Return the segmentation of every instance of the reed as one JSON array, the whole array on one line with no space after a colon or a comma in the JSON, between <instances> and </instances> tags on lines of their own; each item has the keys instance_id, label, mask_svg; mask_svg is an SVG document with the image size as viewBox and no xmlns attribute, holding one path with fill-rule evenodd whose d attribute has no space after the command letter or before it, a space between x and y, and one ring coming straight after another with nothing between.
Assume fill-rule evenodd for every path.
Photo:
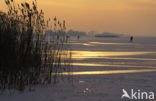
<instances>
[{"instance_id":1,"label":"reed","mask_svg":"<svg viewBox=\"0 0 156 101\"><path fill-rule=\"evenodd\" d=\"M46 20L45 19L43 10L38 10L37 3L36 1L32 1L32 5L26 2L19 4L15 3L14 0L5 0L5 2L8 8L8 12L6 13L0 11L0 48L1 46L0 53L0 90L10 89L14 89L23 90L28 86L30 87L37 84L48 84L54 82L56 83L57 81L56 75L52 76L50 75L44 76L41 74L46 73L57 73L70 70L71 66L70 67L71 57L71 53L68 45L69 41L69 40L66 36L66 28L65 21L62 22L58 21L56 17L55 17L52 22L50 19ZM48 36L50 40L45 39L47 38L46 34L42 34L47 30L51 29L54 34ZM55 23L54 24L54 28L49 27L51 22Z\"/></svg>"}]
</instances>

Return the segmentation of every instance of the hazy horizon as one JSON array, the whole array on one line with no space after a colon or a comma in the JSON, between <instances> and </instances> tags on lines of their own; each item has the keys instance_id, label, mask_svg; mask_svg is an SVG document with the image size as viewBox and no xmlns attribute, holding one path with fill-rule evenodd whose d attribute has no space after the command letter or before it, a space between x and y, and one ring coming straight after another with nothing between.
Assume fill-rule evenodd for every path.
<instances>
[{"instance_id":1,"label":"hazy horizon","mask_svg":"<svg viewBox=\"0 0 156 101\"><path fill-rule=\"evenodd\" d=\"M156 23L156 1L154 0L102 0L67 0L38 0L38 4L39 8L44 10L45 14L45 16L52 17L56 16L61 20L65 19L67 23L67 28L70 29L81 31L89 32L90 31L95 31L100 33L103 32L122 33L140 36L156 36L156 27L155 29ZM0 10L4 10L7 6L4 6L4 0L0 0L2 1L0 8ZM31 0L27 0L25 1L29 1ZM26 0L21 0L24 1Z\"/></svg>"}]
</instances>

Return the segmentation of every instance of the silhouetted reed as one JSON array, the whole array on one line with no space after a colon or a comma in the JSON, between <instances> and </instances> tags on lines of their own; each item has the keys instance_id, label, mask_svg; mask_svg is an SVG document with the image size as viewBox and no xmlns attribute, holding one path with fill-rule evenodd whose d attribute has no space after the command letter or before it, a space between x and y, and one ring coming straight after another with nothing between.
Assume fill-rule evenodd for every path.
<instances>
[{"instance_id":1,"label":"silhouetted reed","mask_svg":"<svg viewBox=\"0 0 156 101\"><path fill-rule=\"evenodd\" d=\"M68 43L68 39L65 34L66 34L65 30L66 30L65 22L64 20L62 24L60 21L58 21L56 17L53 19L54 25L52 32L55 34L48 36L50 40L47 40L45 34L42 34L48 29L49 31L49 28L51 20L49 18L46 22L44 18L44 13L41 9L39 12L37 5L37 1L33 1L31 5L29 3L25 2L26 3L17 4L12 0L5 0L5 2L8 8L8 13L0 12L0 48L1 46L0 53L0 90L11 89L25 90L25 87L34 85L39 84L48 84L52 82L56 82L56 75L53 76L49 75L43 75L41 74L48 73L59 73L65 71L69 71L71 70L70 66L71 58L71 53L69 49Z\"/></svg>"}]
</instances>

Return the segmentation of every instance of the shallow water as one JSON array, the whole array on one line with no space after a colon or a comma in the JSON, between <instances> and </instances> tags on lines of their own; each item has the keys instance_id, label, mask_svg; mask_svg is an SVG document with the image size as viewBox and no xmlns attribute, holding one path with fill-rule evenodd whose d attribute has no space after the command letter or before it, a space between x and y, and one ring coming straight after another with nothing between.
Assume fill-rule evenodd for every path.
<instances>
[{"instance_id":1,"label":"shallow water","mask_svg":"<svg viewBox=\"0 0 156 101\"><path fill-rule=\"evenodd\" d=\"M72 38L71 43L70 43L72 47L73 71L72 75L89 75L108 74L132 73L149 72L156 71L156 50L155 46L156 46L155 38L145 37L136 37L134 41L135 42L129 42L129 38L128 37L116 38L89 38L85 37L80 39L79 40ZM71 72L68 73L66 72L61 74L66 75L71 75ZM108 70L110 71L105 71Z\"/></svg>"},{"instance_id":2,"label":"shallow water","mask_svg":"<svg viewBox=\"0 0 156 101\"><path fill-rule=\"evenodd\" d=\"M57 85L51 86L41 87L37 87L36 91L30 92L25 92L21 94L17 92L11 96L10 93L8 95L0 96L1 101L52 101L50 100L57 101L121 101L122 91L123 88L129 91L132 89L136 90L147 91L151 91L156 92L155 87L156 81L155 76L156 78L156 49L155 44L156 46L155 38L135 38L134 43L129 43L129 38L82 38L79 40L71 38L72 56L72 60L73 72L53 73L52 74L48 73L42 74L47 76L52 75L58 75L58 77L62 77L63 74L65 78L71 77L71 82L61 79ZM142 100L145 101L152 101L150 100ZM91 45L85 45L89 43ZM127 98L126 101L130 101Z\"/></svg>"},{"instance_id":3,"label":"shallow water","mask_svg":"<svg viewBox=\"0 0 156 101\"><path fill-rule=\"evenodd\" d=\"M89 71L75 72L70 72L56 73L51 73L51 75L96 75L109 74L121 74L125 73L123 74L128 73L135 73L148 72L156 72L156 69L143 69L141 70L118 70L104 71Z\"/></svg>"}]
</instances>

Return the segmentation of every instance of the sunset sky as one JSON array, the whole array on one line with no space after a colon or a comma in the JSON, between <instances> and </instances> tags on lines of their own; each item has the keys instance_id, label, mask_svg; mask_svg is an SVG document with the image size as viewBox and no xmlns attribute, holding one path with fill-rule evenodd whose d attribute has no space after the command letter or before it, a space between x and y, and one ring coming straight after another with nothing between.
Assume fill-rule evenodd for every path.
<instances>
[{"instance_id":1,"label":"sunset sky","mask_svg":"<svg viewBox=\"0 0 156 101\"><path fill-rule=\"evenodd\" d=\"M66 19L68 29L72 29L75 30L88 32L89 31L105 32L124 33L134 35L147 35L156 36L156 0L38 0L38 4L40 8L41 8L45 11L45 15L51 17L57 16L60 20ZM7 7L4 6L4 0L0 0L0 10L1 10Z\"/></svg>"}]
</instances>

